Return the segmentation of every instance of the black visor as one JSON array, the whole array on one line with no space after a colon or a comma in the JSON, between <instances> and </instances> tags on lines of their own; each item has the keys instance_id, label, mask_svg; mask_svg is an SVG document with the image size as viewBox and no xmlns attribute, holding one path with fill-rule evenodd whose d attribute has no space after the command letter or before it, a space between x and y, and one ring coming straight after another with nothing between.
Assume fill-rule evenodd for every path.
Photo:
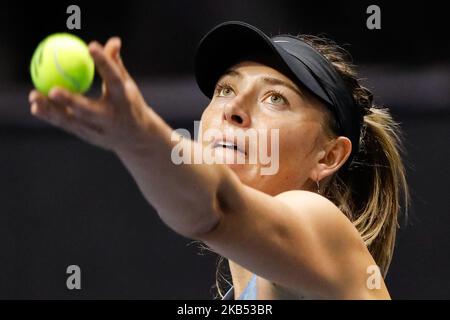
<instances>
[{"instance_id":1,"label":"black visor","mask_svg":"<svg viewBox=\"0 0 450 320\"><path fill-rule=\"evenodd\" d=\"M333 113L338 123L340 134L348 137L352 143L352 152L345 166L349 165L359 148L360 127L362 120L362 114L358 107L355 103L351 93L336 70L326 58L309 45L297 37L286 35L279 35L271 38L255 27L242 22L231 21L220 24L207 33L199 43L195 59L195 74L198 85L202 92L209 98L213 97L216 84L222 75L232 66L242 61L251 60L263 63L278 70L289 78L301 88L305 88L321 100Z\"/></svg>"}]
</instances>

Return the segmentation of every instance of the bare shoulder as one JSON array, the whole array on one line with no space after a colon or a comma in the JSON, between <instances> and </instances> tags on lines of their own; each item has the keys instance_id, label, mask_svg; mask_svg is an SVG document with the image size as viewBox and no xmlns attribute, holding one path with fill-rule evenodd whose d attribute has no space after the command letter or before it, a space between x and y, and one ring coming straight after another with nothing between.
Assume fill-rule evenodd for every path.
<instances>
[{"instance_id":1,"label":"bare shoulder","mask_svg":"<svg viewBox=\"0 0 450 320\"><path fill-rule=\"evenodd\" d=\"M279 194L275 197L291 208L306 219L311 227L320 229L322 237L326 238L331 237L334 241L339 239L348 245L348 241L352 242L357 246L366 247L362 239L354 225L349 219L333 202L321 195L313 192L301 190L291 190Z\"/></svg>"},{"instance_id":2,"label":"bare shoulder","mask_svg":"<svg viewBox=\"0 0 450 320\"><path fill-rule=\"evenodd\" d=\"M303 221L307 224L324 254L322 261L333 266L330 275L327 279L330 283L335 283L329 287L336 288L334 296L340 298L373 299L390 297L383 281L382 288L375 293L368 289L366 283L368 275L367 270L376 264L368 249L358 231L351 221L347 217L337 206L328 199L318 194L308 191L296 190L282 193L276 196L281 201L290 207L302 217Z\"/></svg>"},{"instance_id":3,"label":"bare shoulder","mask_svg":"<svg viewBox=\"0 0 450 320\"><path fill-rule=\"evenodd\" d=\"M375 263L357 230L349 219L330 200L312 192L298 190L285 192L274 197L249 187L242 186L234 200L227 203L216 228L199 238L219 254L235 262L270 282L295 291L293 296L300 296L336 298L365 296L366 292L367 268Z\"/></svg>"},{"instance_id":4,"label":"bare shoulder","mask_svg":"<svg viewBox=\"0 0 450 320\"><path fill-rule=\"evenodd\" d=\"M314 214L319 214L327 215L328 219L332 215L339 213L343 214L335 204L328 199L321 195L313 192L302 190L291 190L280 193L274 197L282 201L289 206L295 209L302 208L307 208L307 210L313 210Z\"/></svg>"}]
</instances>

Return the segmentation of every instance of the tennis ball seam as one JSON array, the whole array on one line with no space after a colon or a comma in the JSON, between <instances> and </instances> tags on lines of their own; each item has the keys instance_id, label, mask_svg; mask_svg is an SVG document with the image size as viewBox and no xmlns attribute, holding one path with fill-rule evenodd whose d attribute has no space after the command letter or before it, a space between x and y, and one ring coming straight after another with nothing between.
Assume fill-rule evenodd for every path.
<instances>
[{"instance_id":1,"label":"tennis ball seam","mask_svg":"<svg viewBox=\"0 0 450 320\"><path fill-rule=\"evenodd\" d=\"M61 76L73 85L75 86L76 90L76 91L80 91L80 87L81 87L80 83L75 79L70 76L70 75L66 73L60 64L58 60L57 49L54 49L53 52L54 62L57 69L57 70Z\"/></svg>"}]
</instances>

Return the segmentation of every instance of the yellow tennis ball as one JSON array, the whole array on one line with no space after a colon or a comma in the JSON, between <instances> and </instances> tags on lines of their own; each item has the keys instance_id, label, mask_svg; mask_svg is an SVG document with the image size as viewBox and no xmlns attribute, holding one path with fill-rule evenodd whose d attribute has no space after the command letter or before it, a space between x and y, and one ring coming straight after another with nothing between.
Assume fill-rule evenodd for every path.
<instances>
[{"instance_id":1,"label":"yellow tennis ball","mask_svg":"<svg viewBox=\"0 0 450 320\"><path fill-rule=\"evenodd\" d=\"M85 42L76 36L66 33L57 33L47 37L39 44L34 53L31 61L30 68L31 78L36 89L47 96L51 89L56 86L65 88L73 92L82 93L86 92L91 86L94 76L94 63L92 58L89 53L88 48Z\"/></svg>"}]
</instances>

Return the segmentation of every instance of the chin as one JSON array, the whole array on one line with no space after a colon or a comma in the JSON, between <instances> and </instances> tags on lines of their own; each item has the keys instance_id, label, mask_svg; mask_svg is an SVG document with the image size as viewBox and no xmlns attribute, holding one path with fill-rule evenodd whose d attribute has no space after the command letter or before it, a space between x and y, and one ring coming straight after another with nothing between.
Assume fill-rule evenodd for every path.
<instances>
[{"instance_id":1,"label":"chin","mask_svg":"<svg viewBox=\"0 0 450 320\"><path fill-rule=\"evenodd\" d=\"M227 165L238 177L242 183L249 186L254 188L259 189L258 187L262 179L260 174L258 168L247 164L248 165L242 164L227 164Z\"/></svg>"}]
</instances>

